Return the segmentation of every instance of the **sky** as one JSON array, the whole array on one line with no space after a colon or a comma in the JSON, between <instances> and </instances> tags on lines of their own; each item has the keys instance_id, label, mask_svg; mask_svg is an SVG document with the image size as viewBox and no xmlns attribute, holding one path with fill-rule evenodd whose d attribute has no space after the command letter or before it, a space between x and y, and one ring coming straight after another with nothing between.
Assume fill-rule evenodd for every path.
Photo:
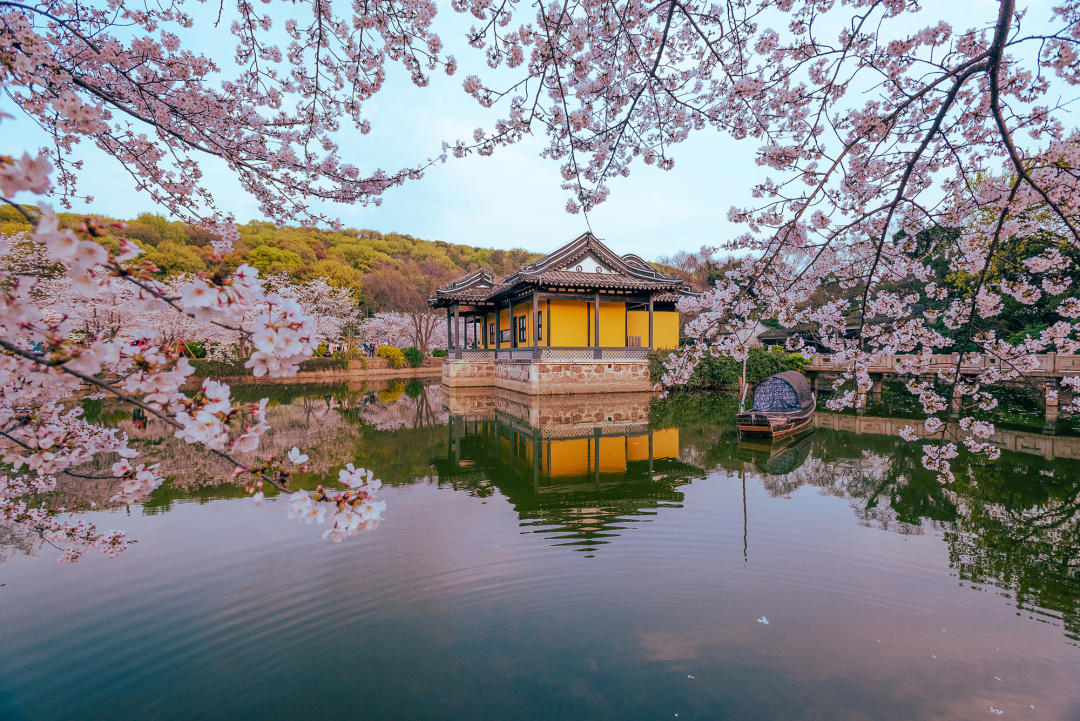
<instances>
[{"instance_id":1,"label":"sky","mask_svg":"<svg viewBox=\"0 0 1080 721\"><path fill-rule=\"evenodd\" d=\"M386 192L381 207L332 206L331 210L348 227L400 232L422 238L476 246L549 252L589 229L584 216L565 212L568 193L560 188L559 163L539 157L546 140L542 135L496 151L494 156L451 159L430 169L424 178ZM588 215L593 232L620 253L635 253L649 260L678 251L718 245L745 231L726 220L729 207L751 205L750 188L767 175L754 161L757 140L737 141L712 129L695 133L674 150L675 166L670 172L635 162L628 177L612 180L610 198ZM453 77L437 72L428 88L417 88L393 65L385 88L364 106L373 128L367 137L354 130L341 133L342 159L367 172L380 167L388 171L411 165L440 153L442 141L468 140L477 126L491 127L504 108L484 109L463 93L461 82L470 74L490 75L479 52L467 48L462 39L472 19L445 9L436 20L436 29L461 66ZM82 142L74 156L86 160L80 191L96 198L87 211L128 219L143 211L160 212L145 193L138 193L116 164L88 142ZM256 202L241 189L223 164L205 161L206 176L219 206L243 221L260 218ZM191 5L197 21L189 49L203 51L228 67L235 44L225 22L216 29L205 5ZM3 122L4 152L16 154L44 146L48 138L5 99L0 99L0 109L17 117ZM972 0L949 5L950 12L978 9L971 17L993 16L991 0ZM939 0L931 0L932 13L938 16ZM974 20L956 23L965 28Z\"/></svg>"}]
</instances>

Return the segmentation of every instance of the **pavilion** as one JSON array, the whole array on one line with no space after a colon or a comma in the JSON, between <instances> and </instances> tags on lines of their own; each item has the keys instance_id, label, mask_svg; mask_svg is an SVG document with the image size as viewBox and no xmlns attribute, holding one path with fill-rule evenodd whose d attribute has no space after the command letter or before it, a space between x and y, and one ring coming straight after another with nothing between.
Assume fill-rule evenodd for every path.
<instances>
[{"instance_id":1,"label":"pavilion","mask_svg":"<svg viewBox=\"0 0 1080 721\"><path fill-rule=\"evenodd\" d=\"M604 391L649 389L647 362L649 350L678 347L680 326L676 302L690 292L682 280L660 273L636 255L617 255L588 232L562 247L500 280L488 269L478 269L437 290L429 305L447 310L449 351L442 378L447 386L492 385L532 393L592 392L602 390L594 384L582 388L582 381L604 382Z\"/></svg>"}]
</instances>

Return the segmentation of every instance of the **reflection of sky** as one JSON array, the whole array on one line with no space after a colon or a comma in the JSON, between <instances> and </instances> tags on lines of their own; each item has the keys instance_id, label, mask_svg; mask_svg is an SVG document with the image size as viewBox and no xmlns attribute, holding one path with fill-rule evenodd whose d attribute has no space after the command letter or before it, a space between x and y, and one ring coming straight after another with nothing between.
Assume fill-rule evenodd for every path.
<instances>
[{"instance_id":1,"label":"reflection of sky","mask_svg":"<svg viewBox=\"0 0 1080 721\"><path fill-rule=\"evenodd\" d=\"M971 589L950 572L946 546L936 532L911 539L857 525L847 502L804 487L787 499L771 498L753 478L747 483L748 561L743 560L743 487L737 477L721 471L682 487L686 500L586 559L524 530L501 494L485 499L428 485L386 490L387 523L342 545L324 544L313 527L286 520L277 502L256 507L246 500L177 505L166 515L99 514L95 521L124 528L140 541L116 561L90 557L74 567L61 567L50 554L16 558L0 566L0 627L5 629L6 654L0 658L0 718L620 718L891 718L947 719L986 718L990 704L1014 717L1035 703L1039 718L1075 718L1079 702L1080 655L1054 619L1019 616L1005 594L990 588Z\"/></svg>"}]
</instances>

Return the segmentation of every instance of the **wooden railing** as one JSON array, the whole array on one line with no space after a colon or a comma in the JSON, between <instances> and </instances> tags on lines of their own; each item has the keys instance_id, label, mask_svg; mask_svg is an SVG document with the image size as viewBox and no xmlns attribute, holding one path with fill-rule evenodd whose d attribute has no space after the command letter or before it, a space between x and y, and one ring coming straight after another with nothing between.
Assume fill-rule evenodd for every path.
<instances>
[{"instance_id":1,"label":"wooden railing","mask_svg":"<svg viewBox=\"0 0 1080 721\"><path fill-rule=\"evenodd\" d=\"M491 349L472 348L468 349L463 348L451 349L448 357L452 359L468 360L475 359L520 360L532 359L539 360L646 360L651 349L647 347L558 347L545 346L527 347Z\"/></svg>"}]
</instances>

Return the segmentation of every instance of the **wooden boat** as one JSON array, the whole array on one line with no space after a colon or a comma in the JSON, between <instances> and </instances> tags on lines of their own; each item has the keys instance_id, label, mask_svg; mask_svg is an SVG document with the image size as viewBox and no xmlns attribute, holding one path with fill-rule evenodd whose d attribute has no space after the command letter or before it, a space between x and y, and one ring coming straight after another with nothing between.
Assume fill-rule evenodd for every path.
<instances>
[{"instance_id":1,"label":"wooden boat","mask_svg":"<svg viewBox=\"0 0 1080 721\"><path fill-rule=\"evenodd\" d=\"M813 414L816 409L816 400L805 377L797 371L785 371L766 378L755 387L753 409L736 415L736 426L740 434L778 439L786 437L811 427Z\"/></svg>"}]
</instances>

